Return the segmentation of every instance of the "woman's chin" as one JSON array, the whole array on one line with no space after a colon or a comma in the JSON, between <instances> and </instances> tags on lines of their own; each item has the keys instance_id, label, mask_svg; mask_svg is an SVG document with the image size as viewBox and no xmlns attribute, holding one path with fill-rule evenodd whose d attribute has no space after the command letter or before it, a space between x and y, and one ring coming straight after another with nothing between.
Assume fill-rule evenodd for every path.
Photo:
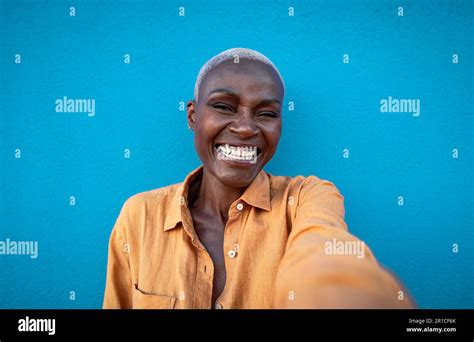
<instances>
[{"instance_id":1,"label":"woman's chin","mask_svg":"<svg viewBox=\"0 0 474 342\"><path fill-rule=\"evenodd\" d=\"M252 165L252 167L242 167L239 165L225 165L230 163L227 163L223 161L214 167L214 173L217 179L223 184L227 186L236 187L240 188L249 186L258 174L262 168L258 168L257 164Z\"/></svg>"}]
</instances>

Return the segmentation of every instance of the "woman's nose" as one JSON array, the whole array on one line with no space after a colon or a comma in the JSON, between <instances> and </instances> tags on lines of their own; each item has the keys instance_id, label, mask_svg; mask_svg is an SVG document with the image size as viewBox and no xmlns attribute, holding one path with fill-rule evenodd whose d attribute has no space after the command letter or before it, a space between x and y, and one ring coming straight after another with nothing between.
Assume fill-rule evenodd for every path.
<instances>
[{"instance_id":1,"label":"woman's nose","mask_svg":"<svg viewBox=\"0 0 474 342\"><path fill-rule=\"evenodd\" d=\"M243 139L247 139L252 137L258 134L259 130L255 124L252 111L248 108L239 109L239 112L236 118L229 127L229 129L232 133L237 134Z\"/></svg>"}]
</instances>

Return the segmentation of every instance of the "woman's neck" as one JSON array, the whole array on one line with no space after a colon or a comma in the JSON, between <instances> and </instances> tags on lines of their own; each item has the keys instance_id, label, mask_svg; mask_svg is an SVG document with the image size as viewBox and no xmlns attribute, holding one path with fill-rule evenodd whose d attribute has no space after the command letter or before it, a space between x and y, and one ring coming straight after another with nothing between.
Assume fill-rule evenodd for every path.
<instances>
[{"instance_id":1,"label":"woman's neck","mask_svg":"<svg viewBox=\"0 0 474 342\"><path fill-rule=\"evenodd\" d=\"M219 181L215 176L203 169L202 175L201 179L192 184L190 189L191 195L191 201L190 205L193 210L197 210L207 216L221 219L223 224L227 223L228 215L228 211L232 203L240 197L246 189L227 186Z\"/></svg>"}]
</instances>

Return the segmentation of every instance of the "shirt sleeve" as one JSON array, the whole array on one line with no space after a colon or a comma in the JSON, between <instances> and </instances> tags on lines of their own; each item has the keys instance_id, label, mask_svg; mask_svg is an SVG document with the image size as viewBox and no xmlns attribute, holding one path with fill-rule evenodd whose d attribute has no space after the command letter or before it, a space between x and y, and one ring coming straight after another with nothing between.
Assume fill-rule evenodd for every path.
<instances>
[{"instance_id":1,"label":"shirt sleeve","mask_svg":"<svg viewBox=\"0 0 474 342\"><path fill-rule=\"evenodd\" d=\"M370 249L365 243L349 233L345 221L344 198L333 183L312 176L306 178L301 188L291 231L287 243L285 253L279 265L276 279L273 304L275 308L411 308L416 306L407 291L396 277L378 263Z\"/></svg>"},{"instance_id":2,"label":"shirt sleeve","mask_svg":"<svg viewBox=\"0 0 474 342\"><path fill-rule=\"evenodd\" d=\"M125 309L132 308L132 287L130 263L129 259L130 247L126 235L126 226L130 223L129 212L129 200L123 206L119 216L116 221L110 237L109 244L106 283L103 305L103 309Z\"/></svg>"}]
</instances>

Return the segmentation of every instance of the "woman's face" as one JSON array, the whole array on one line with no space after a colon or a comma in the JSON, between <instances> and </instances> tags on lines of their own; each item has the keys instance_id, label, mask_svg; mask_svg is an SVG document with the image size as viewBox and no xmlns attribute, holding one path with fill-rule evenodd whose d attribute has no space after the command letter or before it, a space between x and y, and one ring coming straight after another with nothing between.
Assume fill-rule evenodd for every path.
<instances>
[{"instance_id":1,"label":"woman's face","mask_svg":"<svg viewBox=\"0 0 474 342\"><path fill-rule=\"evenodd\" d=\"M283 86L276 72L268 65L255 61L240 59L239 63L230 60L220 64L208 73L200 86L198 98L198 102L188 101L188 123L195 133L195 148L203 164L205 172L209 172L225 185L235 187L245 187L249 185L267 162L271 159L276 150L281 133L282 123L282 106L284 93Z\"/></svg>"}]
</instances>

